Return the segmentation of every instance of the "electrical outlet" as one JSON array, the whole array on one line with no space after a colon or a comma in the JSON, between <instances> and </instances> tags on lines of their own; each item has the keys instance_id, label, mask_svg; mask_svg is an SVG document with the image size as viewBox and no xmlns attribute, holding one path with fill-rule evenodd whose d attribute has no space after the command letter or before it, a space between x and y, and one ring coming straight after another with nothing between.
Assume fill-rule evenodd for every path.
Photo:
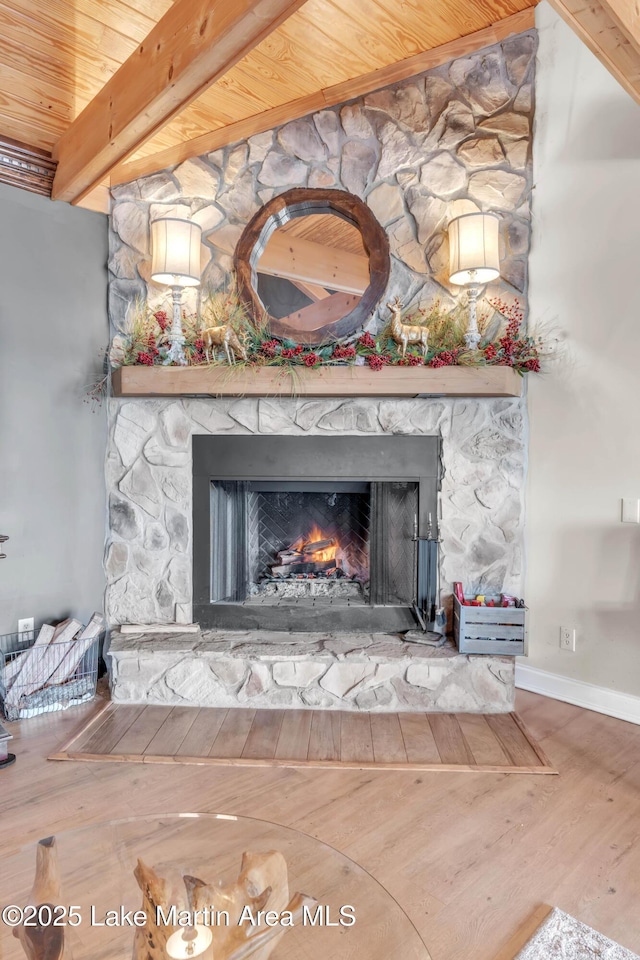
<instances>
[{"instance_id":1,"label":"electrical outlet","mask_svg":"<svg viewBox=\"0 0 640 960\"><path fill-rule=\"evenodd\" d=\"M568 651L575 652L576 648L576 630L575 628L560 626L560 648Z\"/></svg>"},{"instance_id":2,"label":"electrical outlet","mask_svg":"<svg viewBox=\"0 0 640 960\"><path fill-rule=\"evenodd\" d=\"M621 516L622 522L629 523L640 523L640 499L632 498L622 498L622 509Z\"/></svg>"},{"instance_id":3,"label":"electrical outlet","mask_svg":"<svg viewBox=\"0 0 640 960\"><path fill-rule=\"evenodd\" d=\"M27 632L34 631L34 619L32 616L31 618L18 619L18 633L23 633Z\"/></svg>"}]
</instances>

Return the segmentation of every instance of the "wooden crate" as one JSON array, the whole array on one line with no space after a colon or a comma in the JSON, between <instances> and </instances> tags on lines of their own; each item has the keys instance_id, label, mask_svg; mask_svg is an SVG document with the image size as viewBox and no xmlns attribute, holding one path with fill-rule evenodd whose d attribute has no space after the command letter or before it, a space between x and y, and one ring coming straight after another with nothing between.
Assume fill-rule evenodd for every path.
<instances>
[{"instance_id":1,"label":"wooden crate","mask_svg":"<svg viewBox=\"0 0 640 960\"><path fill-rule=\"evenodd\" d=\"M454 637L460 653L474 653L515 656L524 655L525 651L526 608L510 608L470 606L463 606L454 595Z\"/></svg>"}]
</instances>

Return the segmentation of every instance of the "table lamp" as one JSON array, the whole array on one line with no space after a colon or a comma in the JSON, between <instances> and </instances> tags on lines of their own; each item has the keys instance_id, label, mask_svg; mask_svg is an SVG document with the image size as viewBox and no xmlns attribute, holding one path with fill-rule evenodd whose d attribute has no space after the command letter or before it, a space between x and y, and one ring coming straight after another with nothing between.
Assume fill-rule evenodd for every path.
<instances>
[{"instance_id":1,"label":"table lamp","mask_svg":"<svg viewBox=\"0 0 640 960\"><path fill-rule=\"evenodd\" d=\"M200 285L201 241L201 226L189 220L169 217L155 220L151 226L152 258L151 280L170 286L172 290L173 306L173 316L169 336L171 346L168 356L169 361L182 365L187 363L184 351L185 340L182 329L181 310L183 287Z\"/></svg>"},{"instance_id":2,"label":"table lamp","mask_svg":"<svg viewBox=\"0 0 640 960\"><path fill-rule=\"evenodd\" d=\"M468 350L476 350L481 338L477 323L477 302L481 287L500 276L499 242L499 219L496 215L476 212L461 215L451 220L448 227L450 254L450 265L449 278L451 283L469 287L469 321L465 341Z\"/></svg>"}]
</instances>

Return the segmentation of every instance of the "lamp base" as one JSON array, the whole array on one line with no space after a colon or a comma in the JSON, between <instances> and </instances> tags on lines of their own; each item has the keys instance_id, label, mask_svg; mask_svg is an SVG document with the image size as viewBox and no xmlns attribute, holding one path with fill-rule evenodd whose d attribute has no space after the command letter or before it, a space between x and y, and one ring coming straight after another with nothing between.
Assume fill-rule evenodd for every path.
<instances>
[{"instance_id":1,"label":"lamp base","mask_svg":"<svg viewBox=\"0 0 640 960\"><path fill-rule=\"evenodd\" d=\"M172 324L169 336L169 341L171 345L167 358L169 362L179 365L187 365L187 361L184 350L185 339L182 329L181 305L182 299L182 288L179 286L172 286L173 313Z\"/></svg>"},{"instance_id":2,"label":"lamp base","mask_svg":"<svg viewBox=\"0 0 640 960\"><path fill-rule=\"evenodd\" d=\"M477 330L472 332L467 332L464 337L465 343L467 350L477 350L481 339L481 336Z\"/></svg>"},{"instance_id":3,"label":"lamp base","mask_svg":"<svg viewBox=\"0 0 640 960\"><path fill-rule=\"evenodd\" d=\"M481 338L477 323L477 302L480 291L480 286L475 282L469 285L469 321L467 331L464 337L467 350L473 351L478 349ZM470 272L475 275L475 270Z\"/></svg>"},{"instance_id":4,"label":"lamp base","mask_svg":"<svg viewBox=\"0 0 640 960\"><path fill-rule=\"evenodd\" d=\"M171 346L166 358L172 363L187 366L187 361L184 349L185 340L184 336L172 337L170 337Z\"/></svg>"}]
</instances>

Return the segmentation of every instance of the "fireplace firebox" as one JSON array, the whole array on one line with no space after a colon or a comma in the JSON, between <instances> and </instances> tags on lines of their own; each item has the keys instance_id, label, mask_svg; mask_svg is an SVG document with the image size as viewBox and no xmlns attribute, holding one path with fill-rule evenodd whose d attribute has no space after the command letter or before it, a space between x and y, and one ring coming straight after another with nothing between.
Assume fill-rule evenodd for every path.
<instances>
[{"instance_id":1,"label":"fireplace firebox","mask_svg":"<svg viewBox=\"0 0 640 960\"><path fill-rule=\"evenodd\" d=\"M428 624L433 615L437 557L436 516L440 471L440 442L438 437L285 437L193 436L194 617L202 627L226 629L256 629L302 631L402 631Z\"/></svg>"}]
</instances>

